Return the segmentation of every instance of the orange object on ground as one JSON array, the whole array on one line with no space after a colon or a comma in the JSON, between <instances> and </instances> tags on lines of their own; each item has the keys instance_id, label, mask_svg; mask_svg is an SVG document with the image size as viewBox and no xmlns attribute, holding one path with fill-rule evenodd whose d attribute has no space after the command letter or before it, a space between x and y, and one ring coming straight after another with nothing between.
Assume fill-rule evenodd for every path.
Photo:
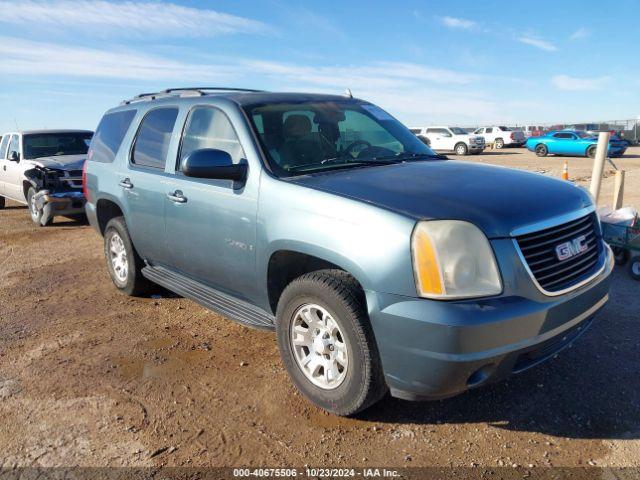
<instances>
[{"instance_id":1,"label":"orange object on ground","mask_svg":"<svg viewBox=\"0 0 640 480\"><path fill-rule=\"evenodd\" d=\"M565 180L569 180L568 163L567 159L566 161L565 159L562 175L562 179Z\"/></svg>"}]
</instances>

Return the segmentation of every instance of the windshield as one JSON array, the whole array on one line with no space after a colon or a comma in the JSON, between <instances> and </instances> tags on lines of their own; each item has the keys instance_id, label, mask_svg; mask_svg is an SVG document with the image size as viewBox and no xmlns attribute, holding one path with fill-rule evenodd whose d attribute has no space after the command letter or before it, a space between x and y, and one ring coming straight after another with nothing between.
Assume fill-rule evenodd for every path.
<instances>
[{"instance_id":1,"label":"windshield","mask_svg":"<svg viewBox=\"0 0 640 480\"><path fill-rule=\"evenodd\" d=\"M456 135L467 135L468 133L467 131L459 127L451 127L450 130Z\"/></svg>"},{"instance_id":2,"label":"windshield","mask_svg":"<svg viewBox=\"0 0 640 480\"><path fill-rule=\"evenodd\" d=\"M86 154L93 134L89 132L66 132L62 133L28 134L23 137L24 159L32 159L49 156L76 155Z\"/></svg>"},{"instance_id":3,"label":"windshield","mask_svg":"<svg viewBox=\"0 0 640 480\"><path fill-rule=\"evenodd\" d=\"M290 176L335 169L360 167L431 158L438 158L436 154L404 126L380 108L373 105L345 99L345 101L317 101L294 103L276 103L246 106L245 110L252 122L272 170L279 176Z\"/></svg>"},{"instance_id":4,"label":"windshield","mask_svg":"<svg viewBox=\"0 0 640 480\"><path fill-rule=\"evenodd\" d=\"M504 126L500 126L499 128L503 131L512 131L512 129L508 127Z\"/></svg>"}]
</instances>

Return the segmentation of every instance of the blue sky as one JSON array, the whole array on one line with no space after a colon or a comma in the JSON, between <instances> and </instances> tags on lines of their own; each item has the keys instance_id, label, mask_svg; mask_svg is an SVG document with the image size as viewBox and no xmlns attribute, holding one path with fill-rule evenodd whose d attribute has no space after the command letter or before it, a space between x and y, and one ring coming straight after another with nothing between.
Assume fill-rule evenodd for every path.
<instances>
[{"instance_id":1,"label":"blue sky","mask_svg":"<svg viewBox=\"0 0 640 480\"><path fill-rule=\"evenodd\" d=\"M452 123L470 125L496 123L574 122L638 117L640 110L637 93L640 85L640 63L635 59L640 38L640 1L620 0L603 8L580 1L548 1L524 2L503 1L485 2L459 0L455 2L411 1L341 1L305 2L281 0L247 1L214 1L0 0L0 131L34 128L94 128L105 110L138 93L176 86L233 86L265 89L341 93L350 88L355 96L375 102L408 124Z\"/></svg>"}]
</instances>

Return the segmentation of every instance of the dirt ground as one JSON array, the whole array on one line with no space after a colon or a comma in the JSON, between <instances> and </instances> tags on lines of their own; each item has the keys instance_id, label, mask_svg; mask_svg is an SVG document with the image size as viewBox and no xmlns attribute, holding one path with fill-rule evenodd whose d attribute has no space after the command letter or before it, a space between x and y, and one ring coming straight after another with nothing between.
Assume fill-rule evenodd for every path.
<instances>
[{"instance_id":1,"label":"dirt ground","mask_svg":"<svg viewBox=\"0 0 640 480\"><path fill-rule=\"evenodd\" d=\"M631 280L623 269L614 273L611 300L589 331L575 345L554 360L500 384L476 390L448 400L429 403L411 403L388 398L355 419L337 418L312 407L294 390L280 362L274 334L241 327L185 299L167 295L157 298L129 298L118 293L110 282L104 264L101 239L89 226L59 219L49 228L35 228L24 207L11 204L0 216L0 466L324 466L548 466L640 466L640 362L639 358L640 284ZM467 159L560 175L563 159L539 159L520 148ZM634 148L617 164L627 170L626 203L640 207L640 148ZM570 177L587 182L592 167L589 159L570 159ZM611 176L604 181L602 203L610 202Z\"/></svg>"}]
</instances>

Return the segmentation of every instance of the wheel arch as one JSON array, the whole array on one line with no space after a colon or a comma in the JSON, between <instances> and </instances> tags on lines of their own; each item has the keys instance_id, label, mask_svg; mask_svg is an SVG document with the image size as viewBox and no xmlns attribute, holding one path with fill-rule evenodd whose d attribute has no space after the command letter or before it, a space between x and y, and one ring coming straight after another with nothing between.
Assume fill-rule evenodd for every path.
<instances>
[{"instance_id":1,"label":"wheel arch","mask_svg":"<svg viewBox=\"0 0 640 480\"><path fill-rule=\"evenodd\" d=\"M23 193L25 201L29 200L28 199L27 197L28 195L28 190L32 187L36 188L35 187L30 181L25 179L24 181L23 179L23 186L22 184L23 189Z\"/></svg>"},{"instance_id":2,"label":"wheel arch","mask_svg":"<svg viewBox=\"0 0 640 480\"><path fill-rule=\"evenodd\" d=\"M361 269L351 261L342 257L334 252L324 252L312 251L303 245L291 245L273 250L268 259L265 275L269 307L275 313L279 299L287 285L300 276L317 270L334 269L344 271L353 277L363 292L368 284L368 280Z\"/></svg>"},{"instance_id":3,"label":"wheel arch","mask_svg":"<svg viewBox=\"0 0 640 480\"><path fill-rule=\"evenodd\" d=\"M98 228L101 235L104 235L105 230L108 223L111 219L120 216L124 216L124 211L119 203L115 199L107 197L98 199L96 203L96 216Z\"/></svg>"}]
</instances>

